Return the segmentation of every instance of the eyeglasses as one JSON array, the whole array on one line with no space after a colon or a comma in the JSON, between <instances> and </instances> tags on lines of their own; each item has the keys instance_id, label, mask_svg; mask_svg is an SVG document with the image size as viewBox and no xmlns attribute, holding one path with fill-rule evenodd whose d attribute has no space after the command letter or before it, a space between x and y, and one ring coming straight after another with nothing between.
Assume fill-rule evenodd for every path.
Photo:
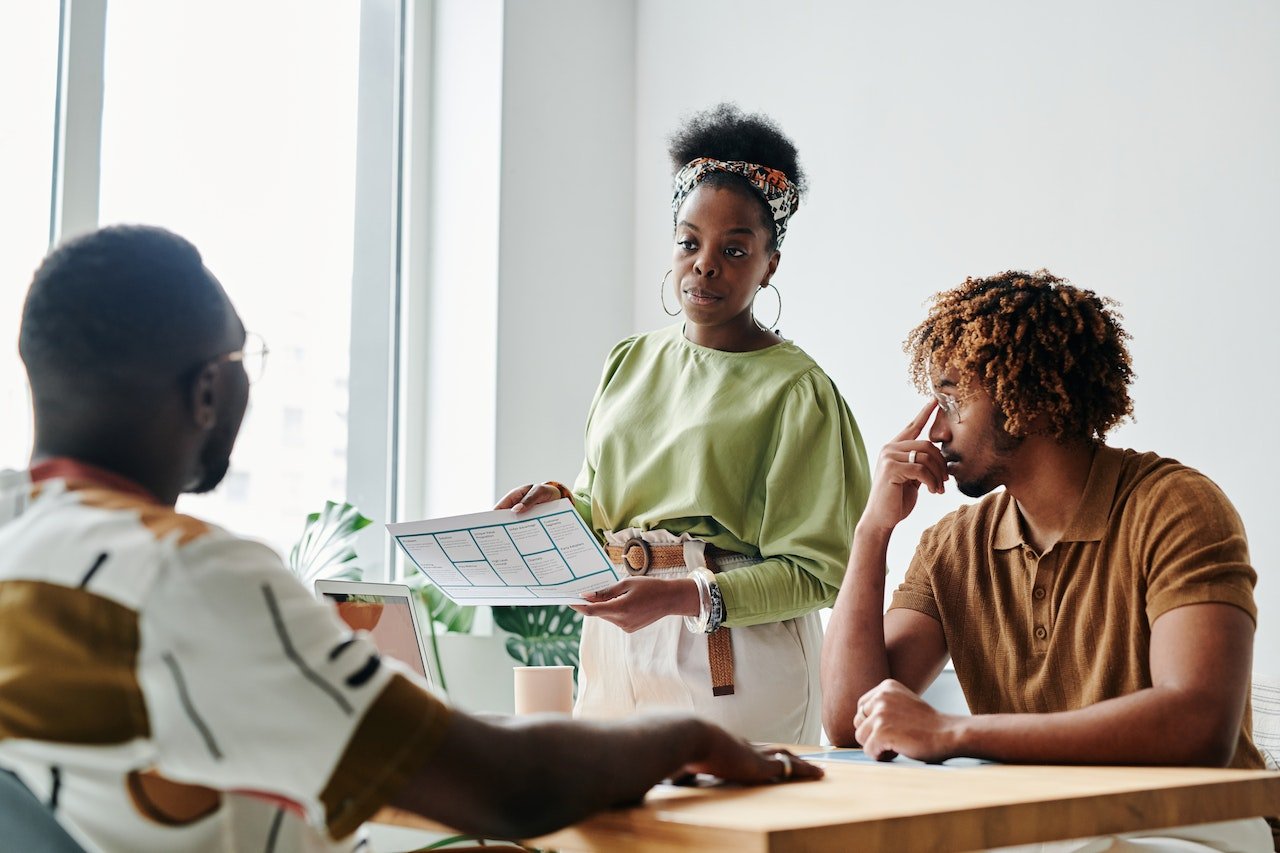
<instances>
[{"instance_id":1,"label":"eyeglasses","mask_svg":"<svg viewBox=\"0 0 1280 853\"><path fill-rule=\"evenodd\" d=\"M250 384L257 382L263 375L269 350L264 340L260 335L251 332L246 334L245 343L241 349L212 359L209 363L236 362L241 362Z\"/></svg>"},{"instance_id":2,"label":"eyeglasses","mask_svg":"<svg viewBox=\"0 0 1280 853\"><path fill-rule=\"evenodd\" d=\"M948 420L958 424L963 422L960 411L960 403L977 393L976 389L958 397L954 395L932 388L932 393L938 404L939 408Z\"/></svg>"}]
</instances>

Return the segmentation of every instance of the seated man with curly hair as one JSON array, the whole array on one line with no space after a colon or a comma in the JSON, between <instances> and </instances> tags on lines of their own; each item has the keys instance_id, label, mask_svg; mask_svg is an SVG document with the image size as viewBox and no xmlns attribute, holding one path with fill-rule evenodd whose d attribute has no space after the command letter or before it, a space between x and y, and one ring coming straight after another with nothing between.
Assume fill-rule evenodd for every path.
<instances>
[{"instance_id":1,"label":"seated man with curly hair","mask_svg":"<svg viewBox=\"0 0 1280 853\"><path fill-rule=\"evenodd\" d=\"M1006 762L1264 767L1248 731L1248 700L1256 608L1244 527L1228 499L1210 479L1173 459L1105 445L1106 432L1133 412L1128 388L1133 376L1125 333L1108 301L1041 270L974 279L934 297L927 317L906 340L913 382L932 400L879 454L868 505L856 528L847 575L835 606L821 660L825 728L837 745L859 745L879 760L899 754L931 762L966 755ZM1093 839L1047 845L1058 850L1271 850L1274 842L1263 819L1158 830L1156 838ZM949 514L925 533L887 612L883 612L887 548L893 529L915 509L920 488L939 494L952 477L961 493L981 500ZM973 716L940 714L919 698L950 656Z\"/></svg>"}]
</instances>

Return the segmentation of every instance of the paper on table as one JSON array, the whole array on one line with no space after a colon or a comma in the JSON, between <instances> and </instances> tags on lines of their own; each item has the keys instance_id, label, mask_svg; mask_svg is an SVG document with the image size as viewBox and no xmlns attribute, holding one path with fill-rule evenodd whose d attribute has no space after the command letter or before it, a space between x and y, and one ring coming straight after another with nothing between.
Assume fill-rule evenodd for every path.
<instances>
[{"instance_id":1,"label":"paper on table","mask_svg":"<svg viewBox=\"0 0 1280 853\"><path fill-rule=\"evenodd\" d=\"M822 762L826 761L860 763L879 765L911 766L935 769L953 769L963 767L972 767L996 763L987 760L964 757L956 757L940 763L928 763L899 755L888 761L879 761L870 757L862 749L834 749L822 752L801 754L797 757L813 762Z\"/></svg>"},{"instance_id":2,"label":"paper on table","mask_svg":"<svg viewBox=\"0 0 1280 853\"><path fill-rule=\"evenodd\" d=\"M609 562L599 543L566 498L536 506L517 515L508 509L414 522L394 523L385 525L411 562L452 600L462 605L533 605L582 603L581 594L606 587L623 578L621 570Z\"/></svg>"}]
</instances>

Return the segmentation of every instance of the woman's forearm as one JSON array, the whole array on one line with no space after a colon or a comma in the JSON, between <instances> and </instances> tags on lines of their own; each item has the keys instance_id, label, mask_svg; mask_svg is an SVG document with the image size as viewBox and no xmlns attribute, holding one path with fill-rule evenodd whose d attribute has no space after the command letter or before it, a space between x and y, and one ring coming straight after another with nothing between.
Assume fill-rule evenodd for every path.
<instances>
[{"instance_id":1,"label":"woman's forearm","mask_svg":"<svg viewBox=\"0 0 1280 853\"><path fill-rule=\"evenodd\" d=\"M775 557L756 564L721 573L716 576L724 602L725 610L724 626L732 628L782 621L804 615L831 604L835 598L837 589L799 566L789 559Z\"/></svg>"}]
</instances>

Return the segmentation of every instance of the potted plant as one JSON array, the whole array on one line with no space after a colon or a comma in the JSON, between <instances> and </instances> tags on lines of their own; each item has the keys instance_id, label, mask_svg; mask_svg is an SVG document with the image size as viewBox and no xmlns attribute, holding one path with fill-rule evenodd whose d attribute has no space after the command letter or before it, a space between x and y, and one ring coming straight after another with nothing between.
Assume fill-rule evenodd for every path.
<instances>
[{"instance_id":1,"label":"potted plant","mask_svg":"<svg viewBox=\"0 0 1280 853\"><path fill-rule=\"evenodd\" d=\"M491 638L472 635L477 608L457 605L417 570L403 582L416 591L429 628L431 651L443 691L475 710L510 710L510 673L502 672L502 653L493 649L495 643L501 642L509 658L522 665L571 665L577 668L582 616L565 605L492 607L494 624L505 633ZM322 511L308 515L301 538L290 551L288 567L309 587L318 579L361 580L364 573L354 546L357 533L373 522L350 503L327 501ZM456 683L451 691L447 672L477 674L470 685Z\"/></svg>"},{"instance_id":2,"label":"potted plant","mask_svg":"<svg viewBox=\"0 0 1280 853\"><path fill-rule=\"evenodd\" d=\"M319 579L360 580L363 573L354 548L355 535L362 529L371 524L372 520L364 516L352 504L327 501L322 511L307 516L302 535L290 552L288 566L304 585L311 587Z\"/></svg>"},{"instance_id":3,"label":"potted plant","mask_svg":"<svg viewBox=\"0 0 1280 853\"><path fill-rule=\"evenodd\" d=\"M541 606L496 606L492 608L495 625L510 634L506 641L506 648L509 655L523 666L569 665L574 667L574 678L576 682L583 617L566 605L545 605Z\"/></svg>"}]
</instances>

